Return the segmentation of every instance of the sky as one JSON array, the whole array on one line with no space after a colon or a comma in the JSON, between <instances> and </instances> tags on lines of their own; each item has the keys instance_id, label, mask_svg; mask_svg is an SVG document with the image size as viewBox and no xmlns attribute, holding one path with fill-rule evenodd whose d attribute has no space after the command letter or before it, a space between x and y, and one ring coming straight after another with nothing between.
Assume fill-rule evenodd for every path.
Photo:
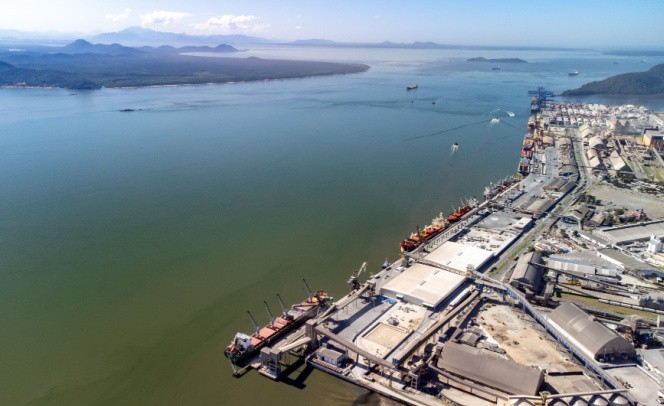
<instances>
[{"instance_id":1,"label":"sky","mask_svg":"<svg viewBox=\"0 0 664 406\"><path fill-rule=\"evenodd\" d=\"M34 32L70 32L82 35L116 31L132 26L140 26L160 31L181 32L192 34L244 34L263 38L289 41L299 39L327 39L342 42L401 42L430 41L443 44L583 47L664 47L664 25L656 20L664 16L664 0L546 0L542 1L522 0L414 0L408 1L380 0L134 0L1 0L0 28Z\"/></svg>"}]
</instances>

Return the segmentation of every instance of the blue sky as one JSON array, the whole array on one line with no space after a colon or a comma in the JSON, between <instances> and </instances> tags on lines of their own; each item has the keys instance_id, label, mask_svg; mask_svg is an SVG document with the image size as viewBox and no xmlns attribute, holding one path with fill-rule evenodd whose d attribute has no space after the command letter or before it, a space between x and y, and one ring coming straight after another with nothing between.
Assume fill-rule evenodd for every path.
<instances>
[{"instance_id":1,"label":"blue sky","mask_svg":"<svg viewBox=\"0 0 664 406\"><path fill-rule=\"evenodd\" d=\"M664 0L607 1L587 0L502 1L498 0L417 1L375 0L262 0L214 0L143 0L139 1L119 0L57 0L20 0L5 3L0 14L0 29L16 29L26 31L48 31L90 33L117 31L130 26L141 26L157 30L198 34L245 34L267 38L287 40L318 38L347 42L400 42L431 41L440 43L473 45L580 46L618 47L623 46L664 47L664 24L655 20L664 16Z\"/></svg>"}]
</instances>

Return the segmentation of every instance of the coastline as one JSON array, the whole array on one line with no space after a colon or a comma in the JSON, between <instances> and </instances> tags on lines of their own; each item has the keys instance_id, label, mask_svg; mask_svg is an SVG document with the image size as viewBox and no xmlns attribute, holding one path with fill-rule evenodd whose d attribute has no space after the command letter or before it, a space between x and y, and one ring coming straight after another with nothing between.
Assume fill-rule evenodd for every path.
<instances>
[{"instance_id":1,"label":"coastline","mask_svg":"<svg viewBox=\"0 0 664 406\"><path fill-rule=\"evenodd\" d=\"M25 85L27 86L17 85L0 85L0 89L60 89L81 91L84 90L92 90L90 91L105 89L127 89L150 88L169 87L192 86L218 85L273 81L299 79L303 79L315 77L338 76L361 73L366 72L372 68L369 65L357 64L358 66L362 66L363 70L357 70L353 71L315 74L298 75L294 76L267 78L260 78L253 80L236 80L212 81L197 83L169 83L155 84L135 85L125 86L121 85L117 86L107 86L101 85L101 87L94 89L82 89L49 85L41 86Z\"/></svg>"}]
</instances>

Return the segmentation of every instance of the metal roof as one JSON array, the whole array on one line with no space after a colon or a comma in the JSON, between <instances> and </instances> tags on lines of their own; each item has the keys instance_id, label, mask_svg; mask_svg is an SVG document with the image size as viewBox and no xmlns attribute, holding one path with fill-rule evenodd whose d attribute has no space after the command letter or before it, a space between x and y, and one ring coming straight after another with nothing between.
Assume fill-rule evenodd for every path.
<instances>
[{"instance_id":1,"label":"metal roof","mask_svg":"<svg viewBox=\"0 0 664 406\"><path fill-rule=\"evenodd\" d=\"M542 267L533 265L530 263L542 263L542 256L537 252L531 252L525 254L520 257L515 267L510 280L510 284L517 284L529 287L532 290L536 292L539 288L544 270Z\"/></svg>"},{"instance_id":2,"label":"metal roof","mask_svg":"<svg viewBox=\"0 0 664 406\"><path fill-rule=\"evenodd\" d=\"M614 244L624 244L640 240L645 240L649 239L651 235L664 235L664 219L647 223L641 223L625 226L616 227L595 232L597 233Z\"/></svg>"},{"instance_id":3,"label":"metal roof","mask_svg":"<svg viewBox=\"0 0 664 406\"><path fill-rule=\"evenodd\" d=\"M600 148L605 149L606 147L604 141L601 137L596 135L589 140L589 144L590 148L596 149Z\"/></svg>"},{"instance_id":4,"label":"metal roof","mask_svg":"<svg viewBox=\"0 0 664 406\"><path fill-rule=\"evenodd\" d=\"M574 345L591 357L596 359L608 355L626 354L631 356L635 355L635 349L629 342L602 324L596 321L590 316L578 307L570 302L564 302L550 314L548 320L556 327L567 335Z\"/></svg>"},{"instance_id":5,"label":"metal roof","mask_svg":"<svg viewBox=\"0 0 664 406\"><path fill-rule=\"evenodd\" d=\"M606 270L618 272L622 270L620 266L598 255L597 251L584 251L561 254L555 254L548 257L547 262L548 266L554 269L565 271L571 271L579 273L586 273L595 274L597 270Z\"/></svg>"},{"instance_id":6,"label":"metal roof","mask_svg":"<svg viewBox=\"0 0 664 406\"><path fill-rule=\"evenodd\" d=\"M458 375L510 394L531 395L536 395L543 381L543 372L536 368L519 364L512 360L506 359L496 354L453 342L449 342L444 345L443 351L438 362L438 367Z\"/></svg>"},{"instance_id":7,"label":"metal roof","mask_svg":"<svg viewBox=\"0 0 664 406\"><path fill-rule=\"evenodd\" d=\"M462 272L466 271L469 265L475 269L479 268L493 256L493 251L457 242L447 241L435 249L427 255L426 259L444 265Z\"/></svg>"},{"instance_id":8,"label":"metal roof","mask_svg":"<svg viewBox=\"0 0 664 406\"><path fill-rule=\"evenodd\" d=\"M416 263L385 284L380 290L380 294L395 298L400 294L407 302L419 305L426 303L436 306L441 302L459 286L463 283L466 278L460 275L423 264Z\"/></svg>"}]
</instances>

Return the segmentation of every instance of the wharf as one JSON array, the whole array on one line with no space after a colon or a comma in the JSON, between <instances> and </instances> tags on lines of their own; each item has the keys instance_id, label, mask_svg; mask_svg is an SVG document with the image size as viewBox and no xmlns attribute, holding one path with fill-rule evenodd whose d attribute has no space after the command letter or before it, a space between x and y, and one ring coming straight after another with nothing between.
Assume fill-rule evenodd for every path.
<instances>
[{"instance_id":1,"label":"wharf","mask_svg":"<svg viewBox=\"0 0 664 406\"><path fill-rule=\"evenodd\" d=\"M527 154L527 165L518 168L527 172L517 181L513 181L433 238L402 254L401 258L360 284L358 279L364 267L349 279L350 292L309 320L301 327L261 351L260 362L261 373L278 380L284 363L283 355L295 351L315 368L404 404L417 405L445 404L484 405L515 405L540 399L540 393L553 391L550 397L570 405L576 400L588 402L596 400L628 405L633 403L615 375L606 371L605 366L581 351L574 340L559 331L528 299L549 305L553 289L547 288L543 296L537 296L539 292L519 291L505 280L511 274L515 259L524 254L536 236L549 232L559 218L560 208L570 206L589 185L577 166L578 143L569 142L565 131L559 135L555 143L545 145L534 131L526 136L523 143L534 147ZM507 330L501 337L493 329L508 320L508 316L535 327L537 332L524 336L528 349L542 346L537 337L547 343L547 365L538 365L536 356L516 357L535 364L519 365L513 360L515 371L492 371L497 354L507 354L501 343L519 347L517 340L505 341L507 336L519 332ZM467 359L468 373L462 373L447 361L458 347L462 353L482 354L482 363L477 359ZM578 385L565 378L566 374L581 374ZM491 322L489 327L480 321L485 317L505 317ZM544 383L544 368L557 373ZM485 369L472 371L475 364L488 365ZM489 311L493 306L502 306L505 310ZM525 382L536 383L536 390L529 386Z\"/></svg>"}]
</instances>

